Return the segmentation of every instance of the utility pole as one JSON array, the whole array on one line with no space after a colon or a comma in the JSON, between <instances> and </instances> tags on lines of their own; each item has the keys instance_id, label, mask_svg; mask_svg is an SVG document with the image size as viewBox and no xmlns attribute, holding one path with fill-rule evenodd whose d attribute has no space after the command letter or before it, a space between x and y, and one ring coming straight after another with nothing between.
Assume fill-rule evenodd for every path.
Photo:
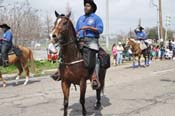
<instances>
[{"instance_id":1,"label":"utility pole","mask_svg":"<svg viewBox=\"0 0 175 116\"><path fill-rule=\"evenodd\" d=\"M109 0L106 0L106 48L109 48Z\"/></svg>"},{"instance_id":2,"label":"utility pole","mask_svg":"<svg viewBox=\"0 0 175 116\"><path fill-rule=\"evenodd\" d=\"M139 21L138 26L141 26L141 18L139 18Z\"/></svg>"},{"instance_id":3,"label":"utility pole","mask_svg":"<svg viewBox=\"0 0 175 116\"><path fill-rule=\"evenodd\" d=\"M160 37L161 41L163 38L163 43L165 46L165 39L163 35L163 27L162 14L162 0L159 0L159 23Z\"/></svg>"}]
</instances>

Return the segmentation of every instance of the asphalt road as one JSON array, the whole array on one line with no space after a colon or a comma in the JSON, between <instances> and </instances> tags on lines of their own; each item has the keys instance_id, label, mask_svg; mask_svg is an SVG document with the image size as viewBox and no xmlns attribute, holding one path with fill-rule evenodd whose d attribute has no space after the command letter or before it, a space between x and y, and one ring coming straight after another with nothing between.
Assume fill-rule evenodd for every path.
<instances>
[{"instance_id":1,"label":"asphalt road","mask_svg":"<svg viewBox=\"0 0 175 116\"><path fill-rule=\"evenodd\" d=\"M86 105L87 111L89 116L175 116L175 61L157 61L152 63L150 67L133 69L128 66L130 65L125 65L117 67L111 67L108 71L106 77L106 81L105 92L102 98L102 104L103 106L101 110L95 110L93 106L95 102L95 91L91 90L90 84L88 84L86 96ZM47 76L44 77L32 78L27 86L23 86L23 81L22 79L18 85L15 84L15 81L8 81L8 85L5 89L0 82L0 116L61 116L63 113L63 97L60 82L56 82L52 80ZM77 92L72 85L70 96L69 109L69 116L81 116L81 106L79 103L79 88Z\"/></svg>"}]
</instances>

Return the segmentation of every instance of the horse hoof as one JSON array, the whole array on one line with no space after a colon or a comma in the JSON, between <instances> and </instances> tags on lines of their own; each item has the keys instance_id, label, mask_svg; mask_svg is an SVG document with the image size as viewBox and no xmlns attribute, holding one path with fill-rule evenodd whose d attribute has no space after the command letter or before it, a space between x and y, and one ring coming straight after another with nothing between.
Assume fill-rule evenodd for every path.
<instances>
[{"instance_id":1,"label":"horse hoof","mask_svg":"<svg viewBox=\"0 0 175 116\"><path fill-rule=\"evenodd\" d=\"M83 116L86 116L87 112L85 111L83 111Z\"/></svg>"},{"instance_id":2,"label":"horse hoof","mask_svg":"<svg viewBox=\"0 0 175 116\"><path fill-rule=\"evenodd\" d=\"M94 110L99 110L101 107L101 103L96 103L94 107L96 109Z\"/></svg>"},{"instance_id":3,"label":"horse hoof","mask_svg":"<svg viewBox=\"0 0 175 116\"><path fill-rule=\"evenodd\" d=\"M67 116L67 112L64 112L64 116Z\"/></svg>"},{"instance_id":4,"label":"horse hoof","mask_svg":"<svg viewBox=\"0 0 175 116\"><path fill-rule=\"evenodd\" d=\"M3 87L6 87L6 84L3 84Z\"/></svg>"},{"instance_id":5,"label":"horse hoof","mask_svg":"<svg viewBox=\"0 0 175 116\"><path fill-rule=\"evenodd\" d=\"M26 86L28 82L27 80L23 85Z\"/></svg>"},{"instance_id":6,"label":"horse hoof","mask_svg":"<svg viewBox=\"0 0 175 116\"><path fill-rule=\"evenodd\" d=\"M92 82L92 89L95 90L99 89L100 87L100 83L95 80Z\"/></svg>"},{"instance_id":7,"label":"horse hoof","mask_svg":"<svg viewBox=\"0 0 175 116\"><path fill-rule=\"evenodd\" d=\"M130 66L134 69L136 68L136 65L134 65Z\"/></svg>"}]
</instances>

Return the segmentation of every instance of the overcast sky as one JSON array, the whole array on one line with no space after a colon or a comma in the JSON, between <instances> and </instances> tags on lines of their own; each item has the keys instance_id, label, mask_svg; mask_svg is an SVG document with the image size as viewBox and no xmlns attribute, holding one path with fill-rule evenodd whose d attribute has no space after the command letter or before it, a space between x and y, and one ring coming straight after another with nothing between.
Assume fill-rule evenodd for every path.
<instances>
[{"instance_id":1,"label":"overcast sky","mask_svg":"<svg viewBox=\"0 0 175 116\"><path fill-rule=\"evenodd\" d=\"M132 31L138 24L139 18L141 18L143 27L152 27L157 25L157 12L155 7L151 6L150 1L151 0L109 0L109 10L110 18L109 16L110 29L110 33L115 33L128 32L131 27ZM43 13L48 12L51 17L55 16L54 15L54 10L56 10L61 13L65 13L65 10L68 2L69 2L74 16L75 21L77 21L78 17L83 14L84 14L83 7L83 0L29 0L33 8L40 9ZM173 13L173 10L175 10L175 0L162 0L163 8L163 19L165 24L166 15L170 15L172 18L173 25L170 26L170 28L175 30L175 13ZM94 0L96 3L98 8L96 14L98 14L102 19L105 25L106 20L105 19L105 1L107 0ZM156 3L157 3L158 0L152 0ZM6 0L11 2L16 0ZM24 1L22 0L17 0L20 1Z\"/></svg>"}]
</instances>

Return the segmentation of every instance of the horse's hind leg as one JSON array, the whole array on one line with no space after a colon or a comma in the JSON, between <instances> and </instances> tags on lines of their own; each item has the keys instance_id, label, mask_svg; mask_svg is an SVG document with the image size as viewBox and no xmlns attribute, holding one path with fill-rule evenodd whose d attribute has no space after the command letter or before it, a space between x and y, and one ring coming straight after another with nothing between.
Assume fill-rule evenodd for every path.
<instances>
[{"instance_id":1,"label":"horse's hind leg","mask_svg":"<svg viewBox=\"0 0 175 116\"><path fill-rule=\"evenodd\" d=\"M150 55L148 55L147 59L148 57L147 66L151 65L150 64Z\"/></svg>"},{"instance_id":2,"label":"horse's hind leg","mask_svg":"<svg viewBox=\"0 0 175 116\"><path fill-rule=\"evenodd\" d=\"M96 90L96 100L97 100L95 105L95 109L99 110L97 109L101 108L101 93L102 93L104 88L105 78L106 70L102 70L102 68L99 72L99 77L100 85L101 85L99 89Z\"/></svg>"},{"instance_id":3,"label":"horse's hind leg","mask_svg":"<svg viewBox=\"0 0 175 116\"><path fill-rule=\"evenodd\" d=\"M70 84L66 83L67 82L62 81L62 89L64 96L64 116L67 116L69 114L67 113L69 101L69 96Z\"/></svg>"},{"instance_id":4,"label":"horse's hind leg","mask_svg":"<svg viewBox=\"0 0 175 116\"><path fill-rule=\"evenodd\" d=\"M86 86L86 80L82 80L80 83L80 102L82 106L82 112L83 116L86 116L86 111L85 104L85 100Z\"/></svg>"},{"instance_id":5,"label":"horse's hind leg","mask_svg":"<svg viewBox=\"0 0 175 116\"><path fill-rule=\"evenodd\" d=\"M27 84L29 80L29 70L28 66L25 67L26 75L26 79L24 83L24 85L28 85Z\"/></svg>"},{"instance_id":6,"label":"horse's hind leg","mask_svg":"<svg viewBox=\"0 0 175 116\"><path fill-rule=\"evenodd\" d=\"M144 63L145 65L143 66L147 66L147 56L145 54L144 59Z\"/></svg>"},{"instance_id":7,"label":"horse's hind leg","mask_svg":"<svg viewBox=\"0 0 175 116\"><path fill-rule=\"evenodd\" d=\"M96 91L96 98L97 100L95 105L95 109L97 109L98 110L101 106L101 86L99 90L98 88Z\"/></svg>"},{"instance_id":8,"label":"horse's hind leg","mask_svg":"<svg viewBox=\"0 0 175 116\"><path fill-rule=\"evenodd\" d=\"M22 64L23 67L26 73L26 78L24 84L24 85L28 85L27 84L29 80L29 68L27 64L27 61L25 59Z\"/></svg>"},{"instance_id":9,"label":"horse's hind leg","mask_svg":"<svg viewBox=\"0 0 175 116\"><path fill-rule=\"evenodd\" d=\"M16 77L16 84L18 84L18 81L23 71L23 69L20 63L17 63L16 66L17 67L19 72L18 73Z\"/></svg>"},{"instance_id":10,"label":"horse's hind leg","mask_svg":"<svg viewBox=\"0 0 175 116\"><path fill-rule=\"evenodd\" d=\"M133 64L132 68L136 68L136 67L135 63L136 59L135 55L133 55Z\"/></svg>"},{"instance_id":11,"label":"horse's hind leg","mask_svg":"<svg viewBox=\"0 0 175 116\"><path fill-rule=\"evenodd\" d=\"M138 56L138 65L140 68L141 65L141 61L140 63L141 56Z\"/></svg>"}]
</instances>

